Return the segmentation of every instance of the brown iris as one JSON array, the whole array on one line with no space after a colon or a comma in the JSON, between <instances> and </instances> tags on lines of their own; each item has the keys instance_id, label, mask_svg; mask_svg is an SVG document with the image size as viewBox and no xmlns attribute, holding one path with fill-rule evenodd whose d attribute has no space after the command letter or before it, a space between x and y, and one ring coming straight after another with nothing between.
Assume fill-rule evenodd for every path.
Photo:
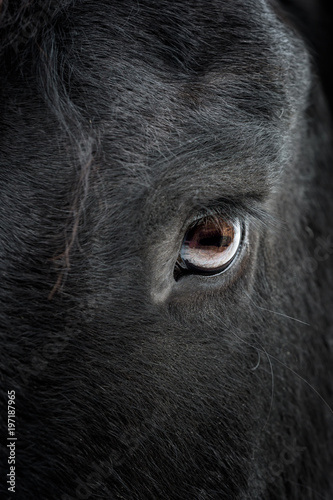
<instances>
[{"instance_id":1,"label":"brown iris","mask_svg":"<svg viewBox=\"0 0 333 500\"><path fill-rule=\"evenodd\" d=\"M206 217L200 220L188 230L184 238L179 256L177 262L181 269L204 274L216 274L225 270L234 258L240 245L241 235L241 230L239 222L233 223L227 221L220 217Z\"/></svg>"}]
</instances>

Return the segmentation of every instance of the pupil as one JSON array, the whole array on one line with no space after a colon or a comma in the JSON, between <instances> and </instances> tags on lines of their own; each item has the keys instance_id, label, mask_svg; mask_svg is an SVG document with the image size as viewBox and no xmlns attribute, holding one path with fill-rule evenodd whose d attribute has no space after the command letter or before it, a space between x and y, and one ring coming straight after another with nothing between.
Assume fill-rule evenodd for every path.
<instances>
[{"instance_id":1,"label":"pupil","mask_svg":"<svg viewBox=\"0 0 333 500\"><path fill-rule=\"evenodd\" d=\"M209 247L218 247L216 248L226 247L230 245L231 243L231 237L229 236L222 235L218 233L214 233L214 234L203 235L203 236L200 235L196 242L196 246Z\"/></svg>"},{"instance_id":2,"label":"pupil","mask_svg":"<svg viewBox=\"0 0 333 500\"><path fill-rule=\"evenodd\" d=\"M223 237L218 236L211 236L213 237L208 237L200 239L199 241L199 245L202 246L217 246L217 247L221 246Z\"/></svg>"}]
</instances>

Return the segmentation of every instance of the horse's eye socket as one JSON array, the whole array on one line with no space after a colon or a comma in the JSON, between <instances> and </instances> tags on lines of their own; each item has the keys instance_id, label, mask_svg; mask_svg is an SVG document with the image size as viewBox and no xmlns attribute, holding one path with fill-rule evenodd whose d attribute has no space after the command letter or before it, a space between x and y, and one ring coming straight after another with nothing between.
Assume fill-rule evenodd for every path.
<instances>
[{"instance_id":1,"label":"horse's eye socket","mask_svg":"<svg viewBox=\"0 0 333 500\"><path fill-rule=\"evenodd\" d=\"M185 235L177 261L176 270L178 273L185 272L189 272L193 274L199 274L214 275L223 272L232 262L237 254L241 241L241 226L238 221L232 223L225 220L219 216L202 218L193 226L189 229Z\"/></svg>"}]
</instances>

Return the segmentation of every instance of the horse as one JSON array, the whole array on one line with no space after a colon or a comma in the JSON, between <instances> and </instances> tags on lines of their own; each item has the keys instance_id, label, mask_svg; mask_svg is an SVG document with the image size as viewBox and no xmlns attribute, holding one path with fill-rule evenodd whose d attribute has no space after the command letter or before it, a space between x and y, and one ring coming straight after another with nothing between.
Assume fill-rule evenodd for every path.
<instances>
[{"instance_id":1,"label":"horse","mask_svg":"<svg viewBox=\"0 0 333 500\"><path fill-rule=\"evenodd\" d=\"M329 499L333 498L332 317L332 68L330 64L332 8L323 1L236 0L232 2L193 0L57 0L1 0L0 5L0 193L1 455L2 498L60 500L86 499L125 500L266 500Z\"/></svg>"}]
</instances>

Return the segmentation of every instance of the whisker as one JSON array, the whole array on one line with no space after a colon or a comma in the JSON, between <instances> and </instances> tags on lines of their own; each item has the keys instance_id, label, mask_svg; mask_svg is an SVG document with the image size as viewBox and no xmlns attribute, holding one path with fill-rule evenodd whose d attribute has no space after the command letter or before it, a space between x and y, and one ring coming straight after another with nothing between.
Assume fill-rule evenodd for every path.
<instances>
[{"instance_id":1,"label":"whisker","mask_svg":"<svg viewBox=\"0 0 333 500\"><path fill-rule=\"evenodd\" d=\"M253 303L257 308L283 317L305 325L307 326L311 326L309 323L305 322L294 317L292 317L284 313L268 309Z\"/></svg>"},{"instance_id":2,"label":"whisker","mask_svg":"<svg viewBox=\"0 0 333 500\"><path fill-rule=\"evenodd\" d=\"M257 308L273 314L281 316L285 318L290 319L296 322L303 324L307 326L311 326L310 324L297 318L289 316L289 315L260 306L254 302L250 296L247 292L244 292L244 293L253 305Z\"/></svg>"},{"instance_id":3,"label":"whisker","mask_svg":"<svg viewBox=\"0 0 333 500\"><path fill-rule=\"evenodd\" d=\"M272 412L274 395L274 390L275 386L274 381L274 375L273 366L271 362L270 357L266 350L262 347L261 347L267 358L270 366L271 376L271 394L270 405L268 413L267 418L264 425L262 429L262 433L264 431L268 423Z\"/></svg>"},{"instance_id":4,"label":"whisker","mask_svg":"<svg viewBox=\"0 0 333 500\"><path fill-rule=\"evenodd\" d=\"M287 364L280 360L278 358L267 352L265 348L261 346L258 346L249 342L238 335L233 330L232 334L239 340L243 343L255 349L259 352L263 353L269 360L270 365L272 369L271 359L272 359L284 367L308 386L317 396L324 404L328 409L333 416L333 409L325 399L314 386L298 373L287 365ZM273 373L271 370L272 378L273 376L272 383L272 391L274 391L274 378ZM272 397L271 400L271 404L269 414L269 416L271 411L272 405ZM216 314L214 314L215 318L220 319Z\"/></svg>"},{"instance_id":5,"label":"whisker","mask_svg":"<svg viewBox=\"0 0 333 500\"><path fill-rule=\"evenodd\" d=\"M270 354L268 355L277 362L279 363L292 373L306 384L309 388L313 390L314 392L325 405L333 416L333 410L332 408L322 395L318 392L312 384L311 384L303 377L298 373L283 362L274 356Z\"/></svg>"}]
</instances>

